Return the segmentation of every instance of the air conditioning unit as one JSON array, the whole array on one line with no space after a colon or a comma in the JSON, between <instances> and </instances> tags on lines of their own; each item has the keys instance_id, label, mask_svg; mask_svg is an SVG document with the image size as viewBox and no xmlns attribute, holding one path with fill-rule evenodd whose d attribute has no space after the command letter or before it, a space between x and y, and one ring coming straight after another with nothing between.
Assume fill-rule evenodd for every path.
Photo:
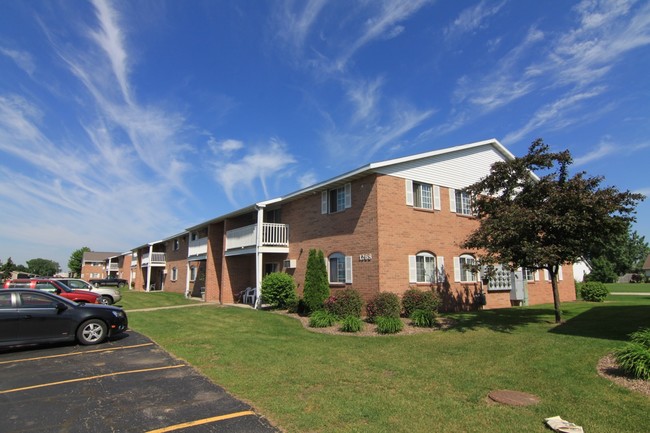
<instances>
[{"instance_id":1,"label":"air conditioning unit","mask_svg":"<svg viewBox=\"0 0 650 433\"><path fill-rule=\"evenodd\" d=\"M284 268L295 268L296 266L296 259L286 259L288 260L284 260L283 265Z\"/></svg>"}]
</instances>

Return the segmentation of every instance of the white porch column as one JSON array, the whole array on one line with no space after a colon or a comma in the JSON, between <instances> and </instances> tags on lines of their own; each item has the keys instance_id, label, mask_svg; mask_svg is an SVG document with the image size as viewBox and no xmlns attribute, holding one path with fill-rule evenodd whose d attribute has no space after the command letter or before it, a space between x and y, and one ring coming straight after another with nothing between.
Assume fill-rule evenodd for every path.
<instances>
[{"instance_id":1,"label":"white porch column","mask_svg":"<svg viewBox=\"0 0 650 433\"><path fill-rule=\"evenodd\" d=\"M188 298L189 298L191 294L190 291L190 265L189 260L186 265L186 280L185 297Z\"/></svg>"},{"instance_id":2,"label":"white porch column","mask_svg":"<svg viewBox=\"0 0 650 433\"><path fill-rule=\"evenodd\" d=\"M153 246L151 243L149 246L149 262L147 268L147 276L145 290L147 292L151 291L150 290L151 273L152 265L152 260Z\"/></svg>"},{"instance_id":3,"label":"white porch column","mask_svg":"<svg viewBox=\"0 0 650 433\"><path fill-rule=\"evenodd\" d=\"M255 254L256 256L256 300L254 308L258 309L261 305L261 292L262 276L263 254L260 250L261 245L262 247L263 233L263 225L264 217L263 206L257 206L257 217L256 240Z\"/></svg>"}]
</instances>

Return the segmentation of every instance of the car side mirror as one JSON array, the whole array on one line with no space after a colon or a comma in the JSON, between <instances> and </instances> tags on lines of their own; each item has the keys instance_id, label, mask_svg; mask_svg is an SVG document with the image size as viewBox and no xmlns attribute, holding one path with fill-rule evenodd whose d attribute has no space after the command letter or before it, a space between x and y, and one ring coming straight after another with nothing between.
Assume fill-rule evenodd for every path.
<instances>
[{"instance_id":1,"label":"car side mirror","mask_svg":"<svg viewBox=\"0 0 650 433\"><path fill-rule=\"evenodd\" d=\"M60 313L64 311L68 308L64 303L60 302L56 304L56 308L59 314Z\"/></svg>"}]
</instances>

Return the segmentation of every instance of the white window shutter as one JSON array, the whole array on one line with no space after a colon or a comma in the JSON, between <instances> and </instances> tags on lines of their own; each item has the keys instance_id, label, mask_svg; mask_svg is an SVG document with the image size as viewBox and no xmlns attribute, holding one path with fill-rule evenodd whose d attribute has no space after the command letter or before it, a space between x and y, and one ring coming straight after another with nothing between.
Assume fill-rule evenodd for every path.
<instances>
[{"instance_id":1,"label":"white window shutter","mask_svg":"<svg viewBox=\"0 0 650 433\"><path fill-rule=\"evenodd\" d=\"M323 191L321 194L321 213L323 214L327 214L328 212L328 193L327 191Z\"/></svg>"},{"instance_id":2,"label":"white window shutter","mask_svg":"<svg viewBox=\"0 0 650 433\"><path fill-rule=\"evenodd\" d=\"M327 278L328 282L331 282L331 280L330 265L328 257L324 257L326 271L327 273Z\"/></svg>"},{"instance_id":3,"label":"white window shutter","mask_svg":"<svg viewBox=\"0 0 650 433\"><path fill-rule=\"evenodd\" d=\"M437 185L433 185L433 193L434 209L437 210L441 210L441 208L440 187Z\"/></svg>"},{"instance_id":4,"label":"white window shutter","mask_svg":"<svg viewBox=\"0 0 650 433\"><path fill-rule=\"evenodd\" d=\"M406 205L411 206L413 206L414 202L413 189L413 181L409 179L405 179L406 197Z\"/></svg>"},{"instance_id":5,"label":"white window shutter","mask_svg":"<svg viewBox=\"0 0 650 433\"><path fill-rule=\"evenodd\" d=\"M550 275L547 269L544 269L544 280L549 281L550 281Z\"/></svg>"},{"instance_id":6,"label":"white window shutter","mask_svg":"<svg viewBox=\"0 0 650 433\"><path fill-rule=\"evenodd\" d=\"M449 189L450 211L455 213L456 211L456 202L455 189L451 188L449 188Z\"/></svg>"},{"instance_id":7,"label":"white window shutter","mask_svg":"<svg viewBox=\"0 0 650 433\"><path fill-rule=\"evenodd\" d=\"M445 282L447 279L445 271L444 261L444 257L440 256L437 257L438 275L438 282Z\"/></svg>"},{"instance_id":8,"label":"white window shutter","mask_svg":"<svg viewBox=\"0 0 650 433\"><path fill-rule=\"evenodd\" d=\"M347 283L351 283L353 282L352 263L352 256L345 256L345 282Z\"/></svg>"},{"instance_id":9,"label":"white window shutter","mask_svg":"<svg viewBox=\"0 0 650 433\"><path fill-rule=\"evenodd\" d=\"M351 208L351 183L346 183L344 188L345 194L345 208Z\"/></svg>"},{"instance_id":10,"label":"white window shutter","mask_svg":"<svg viewBox=\"0 0 650 433\"><path fill-rule=\"evenodd\" d=\"M412 255L408 255L409 273L409 283L413 283L417 282L417 273L416 260L416 256Z\"/></svg>"},{"instance_id":11,"label":"white window shutter","mask_svg":"<svg viewBox=\"0 0 650 433\"><path fill-rule=\"evenodd\" d=\"M538 271L537 269L534 273L534 279L535 281L539 281L540 279L539 269Z\"/></svg>"},{"instance_id":12,"label":"white window shutter","mask_svg":"<svg viewBox=\"0 0 650 433\"><path fill-rule=\"evenodd\" d=\"M563 279L563 267L561 266L560 265L558 273L558 277L559 281L562 281Z\"/></svg>"},{"instance_id":13,"label":"white window shutter","mask_svg":"<svg viewBox=\"0 0 650 433\"><path fill-rule=\"evenodd\" d=\"M460 258L461 257L453 257L454 275L454 281L456 282L460 282L461 280Z\"/></svg>"}]
</instances>

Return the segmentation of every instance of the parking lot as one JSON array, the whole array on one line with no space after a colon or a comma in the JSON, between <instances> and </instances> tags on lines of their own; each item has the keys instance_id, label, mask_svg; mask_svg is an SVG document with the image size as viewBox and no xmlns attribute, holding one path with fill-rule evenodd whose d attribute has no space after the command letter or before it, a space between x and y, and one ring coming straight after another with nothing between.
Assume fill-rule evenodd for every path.
<instances>
[{"instance_id":1,"label":"parking lot","mask_svg":"<svg viewBox=\"0 0 650 433\"><path fill-rule=\"evenodd\" d=\"M184 362L175 358L145 337L131 330L116 339L96 346L60 345L18 349L0 349L0 406L4 410L0 421L0 432L175 432L191 433L206 432L279 432L248 405L232 397Z\"/></svg>"}]
</instances>

